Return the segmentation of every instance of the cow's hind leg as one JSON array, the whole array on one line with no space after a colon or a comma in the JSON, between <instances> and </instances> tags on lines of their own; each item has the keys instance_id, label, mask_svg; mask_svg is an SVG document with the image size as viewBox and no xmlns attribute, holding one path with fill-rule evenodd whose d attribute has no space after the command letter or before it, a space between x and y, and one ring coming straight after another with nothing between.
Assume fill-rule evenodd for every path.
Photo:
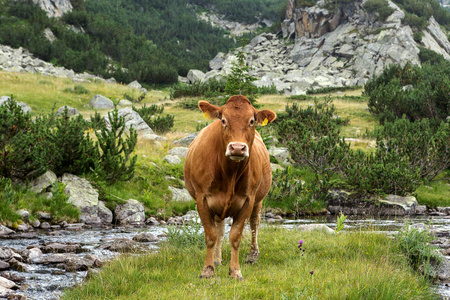
<instances>
[{"instance_id":1,"label":"cow's hind leg","mask_svg":"<svg viewBox=\"0 0 450 300\"><path fill-rule=\"evenodd\" d=\"M250 223L252 238L251 243L250 252L247 258L246 262L252 264L256 263L258 259L260 254L257 241L257 235L258 227L260 223L260 214L262 206L262 201L260 202L255 204L250 219Z\"/></svg>"},{"instance_id":2,"label":"cow's hind leg","mask_svg":"<svg viewBox=\"0 0 450 300\"><path fill-rule=\"evenodd\" d=\"M217 231L214 219L214 217L208 207L206 202L206 198L202 198L197 203L197 209L204 229L205 235L205 239L207 250L206 257L202 273L200 277L203 278L209 278L214 276L214 248L216 243L217 237Z\"/></svg>"},{"instance_id":3,"label":"cow's hind leg","mask_svg":"<svg viewBox=\"0 0 450 300\"><path fill-rule=\"evenodd\" d=\"M225 222L225 221L220 219L216 215L215 220L217 236L216 245L214 256L214 265L221 265L222 263L222 250L221 252L223 238L225 229L224 230Z\"/></svg>"}]
</instances>

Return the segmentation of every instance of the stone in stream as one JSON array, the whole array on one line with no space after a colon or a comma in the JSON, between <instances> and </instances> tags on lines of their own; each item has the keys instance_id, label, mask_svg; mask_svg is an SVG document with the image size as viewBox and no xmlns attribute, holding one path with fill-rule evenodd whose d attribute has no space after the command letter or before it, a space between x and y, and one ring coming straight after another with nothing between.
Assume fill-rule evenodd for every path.
<instances>
[{"instance_id":1,"label":"stone in stream","mask_svg":"<svg viewBox=\"0 0 450 300\"><path fill-rule=\"evenodd\" d=\"M142 225L145 221L145 209L143 205L139 201L131 199L124 204L117 205L114 211L116 222L121 225Z\"/></svg>"},{"instance_id":2,"label":"stone in stream","mask_svg":"<svg viewBox=\"0 0 450 300\"><path fill-rule=\"evenodd\" d=\"M84 252L81 245L76 243L60 243L54 242L56 243L51 243L40 246L39 245L40 250L44 253L77 253Z\"/></svg>"},{"instance_id":3,"label":"stone in stream","mask_svg":"<svg viewBox=\"0 0 450 300\"><path fill-rule=\"evenodd\" d=\"M12 230L3 225L0 225L0 236L9 235L14 233L16 232Z\"/></svg>"},{"instance_id":4,"label":"stone in stream","mask_svg":"<svg viewBox=\"0 0 450 300\"><path fill-rule=\"evenodd\" d=\"M9 289L16 289L17 287L16 283L12 281L1 276L0 277L0 287L6 288Z\"/></svg>"},{"instance_id":5,"label":"stone in stream","mask_svg":"<svg viewBox=\"0 0 450 300\"><path fill-rule=\"evenodd\" d=\"M125 252L131 252L135 251L136 247L136 242L130 239L126 238L116 238L111 240L107 240L104 244L98 247L100 249L107 250L124 253Z\"/></svg>"},{"instance_id":6,"label":"stone in stream","mask_svg":"<svg viewBox=\"0 0 450 300\"><path fill-rule=\"evenodd\" d=\"M10 267L9 263L0 260L0 270L6 270L10 268Z\"/></svg>"},{"instance_id":7,"label":"stone in stream","mask_svg":"<svg viewBox=\"0 0 450 300\"><path fill-rule=\"evenodd\" d=\"M133 240L139 242L154 242L158 241L158 238L156 236L149 232L143 232L133 237Z\"/></svg>"},{"instance_id":8,"label":"stone in stream","mask_svg":"<svg viewBox=\"0 0 450 300\"><path fill-rule=\"evenodd\" d=\"M4 271L5 272L1 272L0 275L1 276L9 280L13 281L17 283L20 283L25 281L25 277L20 275L17 273L16 272Z\"/></svg>"},{"instance_id":9,"label":"stone in stream","mask_svg":"<svg viewBox=\"0 0 450 300\"><path fill-rule=\"evenodd\" d=\"M11 269L21 272L30 272L30 267L26 264L19 261L14 258L13 258L8 261L8 262L11 266Z\"/></svg>"}]
</instances>

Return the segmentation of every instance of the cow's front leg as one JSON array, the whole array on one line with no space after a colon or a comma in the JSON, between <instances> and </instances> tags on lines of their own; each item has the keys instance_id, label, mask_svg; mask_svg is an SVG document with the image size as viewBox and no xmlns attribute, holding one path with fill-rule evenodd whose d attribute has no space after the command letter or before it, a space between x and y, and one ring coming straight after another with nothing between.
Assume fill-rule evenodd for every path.
<instances>
[{"instance_id":1,"label":"cow's front leg","mask_svg":"<svg viewBox=\"0 0 450 300\"><path fill-rule=\"evenodd\" d=\"M251 263L252 264L256 263L258 259L260 254L258 245L257 240L258 227L260 223L260 214L262 205L262 201L254 205L254 207L250 218L250 223L252 238L250 250L250 252L247 258L247 263Z\"/></svg>"},{"instance_id":2,"label":"cow's front leg","mask_svg":"<svg viewBox=\"0 0 450 300\"><path fill-rule=\"evenodd\" d=\"M236 279L243 280L243 277L241 273L239 261L239 248L243 230L247 221L251 215L254 199L248 198L244 205L237 216L233 217L233 223L230 232L231 258L230 264L229 273L232 277Z\"/></svg>"},{"instance_id":3,"label":"cow's front leg","mask_svg":"<svg viewBox=\"0 0 450 300\"><path fill-rule=\"evenodd\" d=\"M209 209L207 205L206 198L202 197L201 201L197 201L197 209L204 229L205 235L205 239L207 250L206 257L202 273L200 277L203 278L210 278L214 276L214 247L216 243L217 237L217 230L215 224L214 217Z\"/></svg>"},{"instance_id":4,"label":"cow's front leg","mask_svg":"<svg viewBox=\"0 0 450 300\"><path fill-rule=\"evenodd\" d=\"M214 256L214 265L221 265L222 263L222 252L221 250L223 237L224 235L224 231L225 221L216 216L215 219L217 237Z\"/></svg>"}]
</instances>

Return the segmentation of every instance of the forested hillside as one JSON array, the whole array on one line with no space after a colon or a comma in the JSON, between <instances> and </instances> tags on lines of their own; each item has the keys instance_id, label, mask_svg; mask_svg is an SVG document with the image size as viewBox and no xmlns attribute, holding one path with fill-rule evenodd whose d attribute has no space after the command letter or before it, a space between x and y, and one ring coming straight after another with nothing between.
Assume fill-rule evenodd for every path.
<instances>
[{"instance_id":1,"label":"forested hillside","mask_svg":"<svg viewBox=\"0 0 450 300\"><path fill-rule=\"evenodd\" d=\"M71 0L75 10L58 19L50 18L30 0L20 1L0 0L0 44L26 48L39 58L78 72L86 71L106 77L113 77L125 83L135 80L149 84L176 83L178 75L186 75L189 69L198 69L206 71L210 60L220 51L225 52L236 46L231 39L226 37L226 32L198 19L196 13L201 7L194 4L203 5L202 1L174 0L163 1L87 0ZM255 21L255 16L278 17L279 6L285 0L241 0L232 2L226 1L213 1L217 12L236 17L241 20ZM48 38L50 30L54 37L54 41Z\"/></svg>"}]
</instances>

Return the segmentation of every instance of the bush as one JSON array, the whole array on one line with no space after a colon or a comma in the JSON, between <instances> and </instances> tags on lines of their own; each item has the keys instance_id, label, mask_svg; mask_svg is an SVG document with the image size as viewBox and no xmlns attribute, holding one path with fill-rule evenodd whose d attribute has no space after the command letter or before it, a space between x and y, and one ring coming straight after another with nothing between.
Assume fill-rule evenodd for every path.
<instances>
[{"instance_id":1,"label":"bush","mask_svg":"<svg viewBox=\"0 0 450 300\"><path fill-rule=\"evenodd\" d=\"M395 10L389 6L388 1L384 0L367 0L369 1L364 2L363 7L369 14L374 14L376 15L376 19L381 22L385 21Z\"/></svg>"},{"instance_id":2,"label":"bush","mask_svg":"<svg viewBox=\"0 0 450 300\"><path fill-rule=\"evenodd\" d=\"M396 118L401 118L404 114L410 121L420 120L424 118L436 119L438 124L450 114L450 108L448 104L450 100L450 63L444 62L436 65L425 64L421 67L417 66L412 66L408 64L403 67L396 65L392 65L384 70L379 76L375 76L366 83L363 95L369 97L369 110L374 114L379 116L380 122L392 121Z\"/></svg>"},{"instance_id":3,"label":"bush","mask_svg":"<svg viewBox=\"0 0 450 300\"><path fill-rule=\"evenodd\" d=\"M166 115L162 116L158 116L149 120L148 124L155 132L159 134L163 134L168 132L173 128L174 124L174 116L172 115Z\"/></svg>"},{"instance_id":4,"label":"bush","mask_svg":"<svg viewBox=\"0 0 450 300\"><path fill-rule=\"evenodd\" d=\"M345 140L339 136L338 126L333 119L333 106L327 103L316 103L315 108L300 109L294 104L292 108L286 107L286 115L282 116L278 122L278 134L281 140L289 149L292 158L298 165L310 168L316 175L316 182L311 182L310 193L304 200L311 199L324 199L329 188L334 187L343 187L350 188L359 195L389 193L404 195L413 192L419 184L419 178L418 168L412 167L407 157L395 152L388 152L381 148L377 148L376 152L367 154L360 151L353 151ZM388 137L380 135L379 139Z\"/></svg>"},{"instance_id":5,"label":"bush","mask_svg":"<svg viewBox=\"0 0 450 300\"><path fill-rule=\"evenodd\" d=\"M185 97L214 97L223 94L225 90L225 83L221 81L211 79L205 82L195 82L191 84L185 84L179 83L174 85L170 93L170 98L175 99Z\"/></svg>"}]
</instances>

